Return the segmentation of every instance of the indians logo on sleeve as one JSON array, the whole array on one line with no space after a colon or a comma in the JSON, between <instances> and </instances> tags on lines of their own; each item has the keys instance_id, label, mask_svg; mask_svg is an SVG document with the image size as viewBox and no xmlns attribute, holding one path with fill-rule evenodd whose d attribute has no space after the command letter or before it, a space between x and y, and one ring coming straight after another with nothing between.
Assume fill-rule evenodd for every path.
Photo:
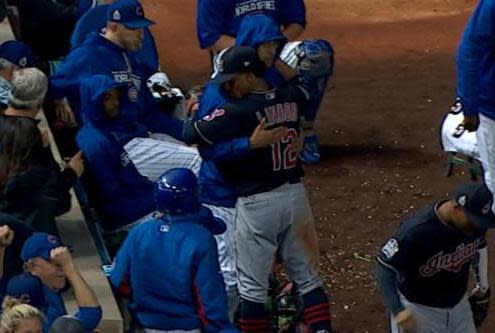
<instances>
[{"instance_id":1,"label":"indians logo on sleeve","mask_svg":"<svg viewBox=\"0 0 495 333\"><path fill-rule=\"evenodd\" d=\"M203 120L209 122L207 121L211 121L216 118L224 115L225 113L225 109L215 109L212 113L203 117Z\"/></svg>"},{"instance_id":2,"label":"indians logo on sleeve","mask_svg":"<svg viewBox=\"0 0 495 333\"><path fill-rule=\"evenodd\" d=\"M399 245L396 239L392 238L382 247L381 251L385 256L387 259L391 259L399 250Z\"/></svg>"},{"instance_id":3,"label":"indians logo on sleeve","mask_svg":"<svg viewBox=\"0 0 495 333\"><path fill-rule=\"evenodd\" d=\"M460 271L465 264L470 261L476 256L478 248L482 241L480 238L468 244L460 244L453 253L444 253L444 251L439 252L427 260L425 264L419 268L419 273L425 277L430 277L443 270L456 273Z\"/></svg>"}]
</instances>

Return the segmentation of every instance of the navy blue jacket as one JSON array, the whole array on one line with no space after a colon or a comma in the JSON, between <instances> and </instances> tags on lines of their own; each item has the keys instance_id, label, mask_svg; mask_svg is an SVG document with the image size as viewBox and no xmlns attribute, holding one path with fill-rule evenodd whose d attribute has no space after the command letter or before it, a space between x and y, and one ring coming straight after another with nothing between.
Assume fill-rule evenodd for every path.
<instances>
[{"instance_id":1,"label":"navy blue jacket","mask_svg":"<svg viewBox=\"0 0 495 333\"><path fill-rule=\"evenodd\" d=\"M83 114L83 126L77 136L77 142L83 153L91 179L98 201L97 205L103 215L105 229L116 229L142 217L154 210L153 185L147 178L139 174L135 167L129 159L123 148L125 144L135 137L144 137L148 135L145 127L137 122L132 116L135 112L129 111L135 103L128 102L125 96L121 99L121 113L117 119L110 119L104 115L102 107L102 97L103 93L113 88L122 86L109 77L98 75L83 80L81 87L81 94Z\"/></svg>"}]
</instances>

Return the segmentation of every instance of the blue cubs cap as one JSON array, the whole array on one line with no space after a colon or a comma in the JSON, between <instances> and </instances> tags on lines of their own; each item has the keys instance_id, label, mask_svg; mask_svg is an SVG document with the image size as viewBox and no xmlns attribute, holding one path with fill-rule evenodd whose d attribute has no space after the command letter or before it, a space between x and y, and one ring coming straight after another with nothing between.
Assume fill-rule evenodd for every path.
<instances>
[{"instance_id":1,"label":"blue cubs cap","mask_svg":"<svg viewBox=\"0 0 495 333\"><path fill-rule=\"evenodd\" d=\"M43 284L39 278L28 273L26 273L15 276L9 280L6 291L6 296L12 297L17 299L21 302L32 306L40 309L45 307L45 298L43 288Z\"/></svg>"},{"instance_id":2,"label":"blue cubs cap","mask_svg":"<svg viewBox=\"0 0 495 333\"><path fill-rule=\"evenodd\" d=\"M130 29L139 29L148 27L156 23L144 17L144 11L142 5L138 1L134 0L118 0L109 6L107 14L107 20L113 22L119 23L125 26Z\"/></svg>"},{"instance_id":3,"label":"blue cubs cap","mask_svg":"<svg viewBox=\"0 0 495 333\"><path fill-rule=\"evenodd\" d=\"M239 73L246 71L254 71L264 66L258 56L257 52L254 48L243 46L234 46L220 52L216 57L214 61L215 72L213 74L211 78L211 82L217 84L224 83L231 80Z\"/></svg>"},{"instance_id":4,"label":"blue cubs cap","mask_svg":"<svg viewBox=\"0 0 495 333\"><path fill-rule=\"evenodd\" d=\"M482 229L495 228L495 216L492 211L493 198L491 193L485 185L473 183L460 185L455 191L454 196L457 205L463 209L470 222L478 228Z\"/></svg>"},{"instance_id":5,"label":"blue cubs cap","mask_svg":"<svg viewBox=\"0 0 495 333\"><path fill-rule=\"evenodd\" d=\"M12 40L4 42L0 46L0 58L4 58L13 64L21 68L31 67L35 66L36 62L36 58L33 52L29 46L22 42Z\"/></svg>"},{"instance_id":6,"label":"blue cubs cap","mask_svg":"<svg viewBox=\"0 0 495 333\"><path fill-rule=\"evenodd\" d=\"M56 248L62 246L62 245L58 237L51 235L47 233L35 233L26 240L22 248L21 253L21 259L25 262L36 257L40 257L46 260L51 260L50 253L51 250Z\"/></svg>"}]
</instances>

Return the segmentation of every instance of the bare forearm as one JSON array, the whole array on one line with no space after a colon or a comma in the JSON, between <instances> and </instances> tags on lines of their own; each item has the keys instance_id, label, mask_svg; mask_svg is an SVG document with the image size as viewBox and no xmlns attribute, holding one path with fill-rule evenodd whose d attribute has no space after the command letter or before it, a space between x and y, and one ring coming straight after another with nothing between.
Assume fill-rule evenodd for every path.
<instances>
[{"instance_id":1,"label":"bare forearm","mask_svg":"<svg viewBox=\"0 0 495 333\"><path fill-rule=\"evenodd\" d=\"M235 43L235 38L232 37L227 35L222 35L209 49L215 54L226 48L233 46Z\"/></svg>"},{"instance_id":2,"label":"bare forearm","mask_svg":"<svg viewBox=\"0 0 495 333\"><path fill-rule=\"evenodd\" d=\"M301 25L296 23L293 23L286 26L283 31L284 36L286 37L288 41L293 41L297 39L303 32L305 28Z\"/></svg>"},{"instance_id":3,"label":"bare forearm","mask_svg":"<svg viewBox=\"0 0 495 333\"><path fill-rule=\"evenodd\" d=\"M63 268L67 278L69 281L74 291L76 301L79 307L98 307L99 305L98 301L94 292L84 279L76 267L72 263Z\"/></svg>"}]
</instances>

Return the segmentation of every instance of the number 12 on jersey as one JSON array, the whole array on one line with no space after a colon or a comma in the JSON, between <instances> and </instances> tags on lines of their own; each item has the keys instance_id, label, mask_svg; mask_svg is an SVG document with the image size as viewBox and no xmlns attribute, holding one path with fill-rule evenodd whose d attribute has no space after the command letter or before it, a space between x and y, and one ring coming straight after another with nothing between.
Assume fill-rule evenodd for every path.
<instances>
[{"instance_id":1,"label":"number 12 on jersey","mask_svg":"<svg viewBox=\"0 0 495 333\"><path fill-rule=\"evenodd\" d=\"M297 161L298 151L292 148L292 143L297 139L298 135L297 131L293 128L289 128L280 141L276 143L271 145L272 149L272 154L273 170L276 171L285 170L293 168L297 165Z\"/></svg>"}]
</instances>

